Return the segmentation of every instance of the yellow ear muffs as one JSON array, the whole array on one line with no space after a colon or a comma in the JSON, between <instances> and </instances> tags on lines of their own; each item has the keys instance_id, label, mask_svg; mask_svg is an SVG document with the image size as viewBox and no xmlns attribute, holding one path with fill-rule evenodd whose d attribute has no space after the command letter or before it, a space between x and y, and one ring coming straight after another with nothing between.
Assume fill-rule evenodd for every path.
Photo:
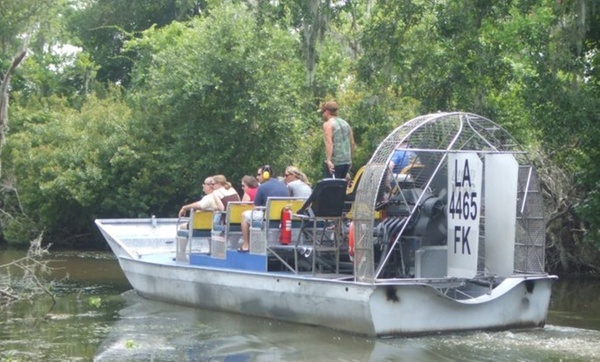
<instances>
[{"instance_id":1,"label":"yellow ear muffs","mask_svg":"<svg viewBox=\"0 0 600 362\"><path fill-rule=\"evenodd\" d=\"M271 171L270 166L266 165L264 167L263 165L262 179L265 181L269 179L270 179L271 173Z\"/></svg>"}]
</instances>

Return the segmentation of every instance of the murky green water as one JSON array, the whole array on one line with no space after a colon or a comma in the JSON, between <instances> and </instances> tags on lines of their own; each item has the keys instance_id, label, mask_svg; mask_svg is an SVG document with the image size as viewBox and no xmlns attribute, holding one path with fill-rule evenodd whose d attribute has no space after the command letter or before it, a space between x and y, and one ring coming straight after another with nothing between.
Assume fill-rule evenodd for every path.
<instances>
[{"instance_id":1,"label":"murky green water","mask_svg":"<svg viewBox=\"0 0 600 362\"><path fill-rule=\"evenodd\" d=\"M600 280L560 280L555 286L548 323L544 329L500 332L478 332L416 338L377 339L351 335L324 328L304 326L226 313L194 309L145 300L132 292L111 253L53 253L52 259L61 260L53 266L63 268L55 272L55 278L65 278L56 285L57 303L51 310L48 298L43 298L33 303L21 303L0 311L0 361L286 361L554 361L600 361ZM14 257L10 252L0 252L0 265Z\"/></svg>"}]
</instances>

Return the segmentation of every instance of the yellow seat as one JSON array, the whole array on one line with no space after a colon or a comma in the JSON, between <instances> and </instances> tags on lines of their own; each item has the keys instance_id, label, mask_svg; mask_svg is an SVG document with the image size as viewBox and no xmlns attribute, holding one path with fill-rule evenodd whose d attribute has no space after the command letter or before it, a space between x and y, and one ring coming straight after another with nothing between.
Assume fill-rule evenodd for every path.
<instances>
[{"instance_id":1,"label":"yellow seat","mask_svg":"<svg viewBox=\"0 0 600 362\"><path fill-rule=\"evenodd\" d=\"M269 197L265 207L255 207L254 210L263 210L264 214L263 218L260 222L253 219L250 232L251 236L250 245L250 249L252 253L263 254L267 252L268 245L275 246L279 245L281 215L282 211L285 207L289 207L294 215L306 201L302 198L280 197ZM292 238L299 228L300 224L299 220L292 220Z\"/></svg>"},{"instance_id":2,"label":"yellow seat","mask_svg":"<svg viewBox=\"0 0 600 362\"><path fill-rule=\"evenodd\" d=\"M279 228L279 223L281 219L281 215L282 211L285 207L290 207L292 214L296 214L300 208L304 205L305 199L289 198L279 198L273 197L268 199L265 215L266 225L268 225L268 228Z\"/></svg>"},{"instance_id":3,"label":"yellow seat","mask_svg":"<svg viewBox=\"0 0 600 362\"><path fill-rule=\"evenodd\" d=\"M345 201L344 212L348 214L351 210L355 200L356 196L357 188L365 169L365 166L361 166L358 170L350 182L349 181L346 188Z\"/></svg>"},{"instance_id":4,"label":"yellow seat","mask_svg":"<svg viewBox=\"0 0 600 362\"><path fill-rule=\"evenodd\" d=\"M237 243L242 234L241 233L241 225L243 217L242 214L244 211L251 210L255 207L252 202L239 202L229 202L227 207L225 219L225 240L227 240L229 244L232 248L237 248Z\"/></svg>"},{"instance_id":5,"label":"yellow seat","mask_svg":"<svg viewBox=\"0 0 600 362\"><path fill-rule=\"evenodd\" d=\"M185 217L179 218L178 223L178 228L177 234L181 237L197 237L210 236L213 222L213 217L214 213L212 211L198 210L191 210L189 218ZM188 224L187 226L184 226L184 222Z\"/></svg>"},{"instance_id":6,"label":"yellow seat","mask_svg":"<svg viewBox=\"0 0 600 362\"><path fill-rule=\"evenodd\" d=\"M198 210L192 212L190 224L191 224L191 233L190 237L210 237L213 223L213 217L214 213L211 211Z\"/></svg>"},{"instance_id":7,"label":"yellow seat","mask_svg":"<svg viewBox=\"0 0 600 362\"><path fill-rule=\"evenodd\" d=\"M356 197L357 187L365 170L365 166L361 166L354 176L352 180L348 185L346 189L344 213L344 218L349 219L353 219L354 207L354 202ZM374 211L374 219L380 219L382 214L378 211Z\"/></svg>"},{"instance_id":8,"label":"yellow seat","mask_svg":"<svg viewBox=\"0 0 600 362\"><path fill-rule=\"evenodd\" d=\"M365 168L365 166L361 166L355 174L352 179L348 184L346 190L346 199L351 198L353 202L356 192L356 187L357 187L364 172Z\"/></svg>"},{"instance_id":9,"label":"yellow seat","mask_svg":"<svg viewBox=\"0 0 600 362\"><path fill-rule=\"evenodd\" d=\"M191 225L192 225L191 229L195 231L208 231L209 235L212 228L213 220L213 211L197 210L192 212L191 221Z\"/></svg>"},{"instance_id":10,"label":"yellow seat","mask_svg":"<svg viewBox=\"0 0 600 362\"><path fill-rule=\"evenodd\" d=\"M229 202L227 209L226 224L229 225L241 224L242 220L242 213L245 211L254 209L254 204L251 202L243 202Z\"/></svg>"},{"instance_id":11,"label":"yellow seat","mask_svg":"<svg viewBox=\"0 0 600 362\"><path fill-rule=\"evenodd\" d=\"M354 205L353 203L350 209L344 216L345 220L346 219L352 220L353 218L354 209ZM373 217L374 220L378 220L381 219L381 211L374 210Z\"/></svg>"},{"instance_id":12,"label":"yellow seat","mask_svg":"<svg viewBox=\"0 0 600 362\"><path fill-rule=\"evenodd\" d=\"M250 231L250 249L251 253L262 254L267 254L276 258L287 268L291 271L296 271L296 268L288 263L287 259L279 253L285 253L287 247L287 253L291 252L295 254L293 245L281 245L280 240L281 231L280 227L282 210L287 207L291 208L292 214L296 214L304 204L306 199L302 198L280 197L269 197L265 207L257 208L255 210L264 210L264 218L260 223L254 224ZM297 237L300 229L300 221L297 219L292 219L292 240Z\"/></svg>"},{"instance_id":13,"label":"yellow seat","mask_svg":"<svg viewBox=\"0 0 600 362\"><path fill-rule=\"evenodd\" d=\"M205 243L210 240L214 214L212 211L198 210L192 210L189 218L179 218L177 225L178 225L177 236L178 236L176 261L188 261L187 254L191 253L193 240L200 241L204 240ZM186 222L188 223L187 228L178 228Z\"/></svg>"}]
</instances>

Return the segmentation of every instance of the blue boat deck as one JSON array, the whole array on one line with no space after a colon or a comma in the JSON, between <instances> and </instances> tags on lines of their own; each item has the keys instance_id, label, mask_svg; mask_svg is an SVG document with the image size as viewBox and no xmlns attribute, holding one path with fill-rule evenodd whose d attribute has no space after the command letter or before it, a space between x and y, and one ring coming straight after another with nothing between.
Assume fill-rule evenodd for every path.
<instances>
[{"instance_id":1,"label":"blue boat deck","mask_svg":"<svg viewBox=\"0 0 600 362\"><path fill-rule=\"evenodd\" d=\"M313 273L308 271L296 273L289 271L268 271L268 257L265 255L259 255L247 253L241 253L236 250L227 250L226 259L213 258L210 254L200 253L193 253L189 255L189 262L176 261L175 252L168 252L145 254L139 256L138 258L145 261L158 264L171 265L203 267L247 271L266 273L274 275L289 276L308 277L318 279L323 279L343 281L353 281L355 277L351 274L337 273Z\"/></svg>"},{"instance_id":2,"label":"blue boat deck","mask_svg":"<svg viewBox=\"0 0 600 362\"><path fill-rule=\"evenodd\" d=\"M217 258L213 257L209 254L201 253L193 253L189 254L189 262L176 261L175 252L152 253L139 255L138 258L142 260L154 263L170 265L183 265L188 264L194 266L203 266L208 267L241 270L267 272L267 255L258 255L247 253L241 253L236 250L226 250L226 259Z\"/></svg>"},{"instance_id":3,"label":"blue boat deck","mask_svg":"<svg viewBox=\"0 0 600 362\"><path fill-rule=\"evenodd\" d=\"M241 253L236 250L226 250L226 258L222 259L213 257L207 254L200 254L194 253L190 254L189 259L190 265L205 266L210 267L252 271L267 272L267 255L258 255L247 253Z\"/></svg>"}]
</instances>

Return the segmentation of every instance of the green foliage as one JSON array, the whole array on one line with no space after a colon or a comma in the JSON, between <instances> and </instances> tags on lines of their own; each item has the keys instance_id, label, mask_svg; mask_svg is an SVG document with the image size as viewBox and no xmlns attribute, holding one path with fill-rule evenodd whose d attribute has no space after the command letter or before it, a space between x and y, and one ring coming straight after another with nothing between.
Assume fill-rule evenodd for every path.
<instances>
[{"instance_id":1,"label":"green foliage","mask_svg":"<svg viewBox=\"0 0 600 362\"><path fill-rule=\"evenodd\" d=\"M84 96L88 93L94 81L97 67L90 62L86 54L81 54L79 49L71 45L72 37L65 29L65 19L73 10L68 0L60 0L48 2L7 0L2 2L0 14L0 74L8 68L8 63L19 49L28 49L27 57L13 75L10 88L12 92L19 92L22 96L33 97L49 97L56 95L69 98L74 105L80 105Z\"/></svg>"},{"instance_id":2,"label":"green foliage","mask_svg":"<svg viewBox=\"0 0 600 362\"><path fill-rule=\"evenodd\" d=\"M13 108L13 132L7 143L3 157L12 173L3 176L5 184L12 180L17 180L20 194L19 205L15 204L15 196L6 206L16 211L20 209L27 218L46 226L49 239L58 238L64 240L73 235L89 233L91 220L100 214L115 214L119 209L115 202L123 209L126 200L116 200L114 194L118 195L119 185L128 183L127 174L114 167L119 154L126 153L130 141L127 136L130 111L124 104L118 101L118 91L114 98L98 99L90 97L80 112L68 108L64 99L48 98L37 104L31 99L27 106ZM14 230L3 237L13 242L23 241ZM8 218L8 231L15 229L15 220ZM21 223L25 231L31 228L30 223ZM63 235L63 229L69 233Z\"/></svg>"},{"instance_id":3,"label":"green foliage","mask_svg":"<svg viewBox=\"0 0 600 362\"><path fill-rule=\"evenodd\" d=\"M599 163L600 66L599 43L600 14L591 0L572 1L490 0L335 2L314 0L258 1L179 0L167 2L116 0L87 0L73 5L65 1L48 2L11 0L2 2L0 14L0 68L4 70L25 36L30 37L30 54L12 78L10 133L2 157L2 234L10 242L24 241L44 229L48 238L68 240L74 236L89 237L95 217L173 216L182 203L198 198L199 181L211 174L224 173L235 186L243 174L252 174L259 164L270 163L279 174L287 164L297 165L315 181L321 177L323 155L322 118L314 111L321 100L335 98L340 105L340 116L351 123L357 143L354 169L366 163L379 143L391 130L420 114L445 110L463 110L481 114L503 125L527 147L542 151L573 178L564 185L565 209L565 235L577 229L594 238L600 229ZM59 46L70 42L83 48L74 55L63 54Z\"/></svg>"},{"instance_id":4,"label":"green foliage","mask_svg":"<svg viewBox=\"0 0 600 362\"><path fill-rule=\"evenodd\" d=\"M13 56L15 52L23 47L23 39L29 37L32 41L33 47L37 44L46 45L47 37L47 33L53 23L52 20L64 5L65 1L60 0L58 1L46 2L35 0L3 0L1 4L0 19L0 61L6 61L7 57ZM5 64L1 63L2 69L5 69Z\"/></svg>"},{"instance_id":5,"label":"green foliage","mask_svg":"<svg viewBox=\"0 0 600 362\"><path fill-rule=\"evenodd\" d=\"M28 57L19 69L18 76L13 83L13 89L23 97L50 97L54 95L65 98L69 101L69 105L78 109L86 100L86 96L93 91L97 83L95 79L98 66L91 61L87 53L83 53L74 47L71 53L66 53L62 47L56 50L51 49Z\"/></svg>"},{"instance_id":6,"label":"green foliage","mask_svg":"<svg viewBox=\"0 0 600 362\"><path fill-rule=\"evenodd\" d=\"M600 203L597 167L588 167L599 163L597 115L600 104L597 90L597 32L585 32L586 27L598 28L600 16L589 1L566 2L538 1L502 1L454 0L433 3L425 1L398 2L385 0L377 2L364 29L361 43L364 53L357 63L358 79L366 84L369 89L388 89L397 95L420 100L419 114L441 110L466 110L484 115L500 123L526 145L541 145L547 154L573 177L573 183L558 186L568 195L567 209L554 211L564 215L565 224L582 217L586 222L583 227L589 235L598 235L600 221L596 216ZM577 210L580 215L570 215L569 210ZM571 225L570 229L578 229L579 225Z\"/></svg>"},{"instance_id":7,"label":"green foliage","mask_svg":"<svg viewBox=\"0 0 600 362\"><path fill-rule=\"evenodd\" d=\"M102 305L102 298L100 297L94 296L96 297L89 297L88 300L88 304L93 307L97 309Z\"/></svg>"},{"instance_id":8,"label":"green foliage","mask_svg":"<svg viewBox=\"0 0 600 362\"><path fill-rule=\"evenodd\" d=\"M41 231L38 223L25 215L21 214L17 214L13 217L6 217L2 219L2 226L3 224L2 232L5 240L7 240L14 246L21 247L25 247L29 245L29 241L39 235Z\"/></svg>"},{"instance_id":9,"label":"green foliage","mask_svg":"<svg viewBox=\"0 0 600 362\"><path fill-rule=\"evenodd\" d=\"M78 11L74 11L68 19L68 27L78 38L89 53L92 60L100 66L97 77L100 82L110 81L119 83L126 87L129 82L129 74L133 65L134 54L128 53L123 50L123 43L128 39L136 37L138 32L142 31L152 26L162 27L170 23L174 20L184 20L196 15L201 9L202 1L187 0L161 1L131 0L88 0L77 2Z\"/></svg>"},{"instance_id":10,"label":"green foliage","mask_svg":"<svg viewBox=\"0 0 600 362\"><path fill-rule=\"evenodd\" d=\"M258 165L268 163L274 166L276 172L285 166L286 155L293 154L300 132L304 98L300 91L303 80L302 65L289 50L295 47L298 40L286 30L266 25L259 27L256 21L243 5L225 5L211 11L209 16L195 19L188 23L174 23L164 28L147 30L141 39L128 43L128 48L134 48L141 56L132 77L133 81L129 97L136 110L134 132L135 138L140 139L151 158L141 161L150 163L148 168L155 171L170 166L169 171L161 175L172 193L174 187L185 195L198 189L198 181L209 175L221 173L234 181L254 171ZM176 201L180 204L184 195L175 193Z\"/></svg>"}]
</instances>

